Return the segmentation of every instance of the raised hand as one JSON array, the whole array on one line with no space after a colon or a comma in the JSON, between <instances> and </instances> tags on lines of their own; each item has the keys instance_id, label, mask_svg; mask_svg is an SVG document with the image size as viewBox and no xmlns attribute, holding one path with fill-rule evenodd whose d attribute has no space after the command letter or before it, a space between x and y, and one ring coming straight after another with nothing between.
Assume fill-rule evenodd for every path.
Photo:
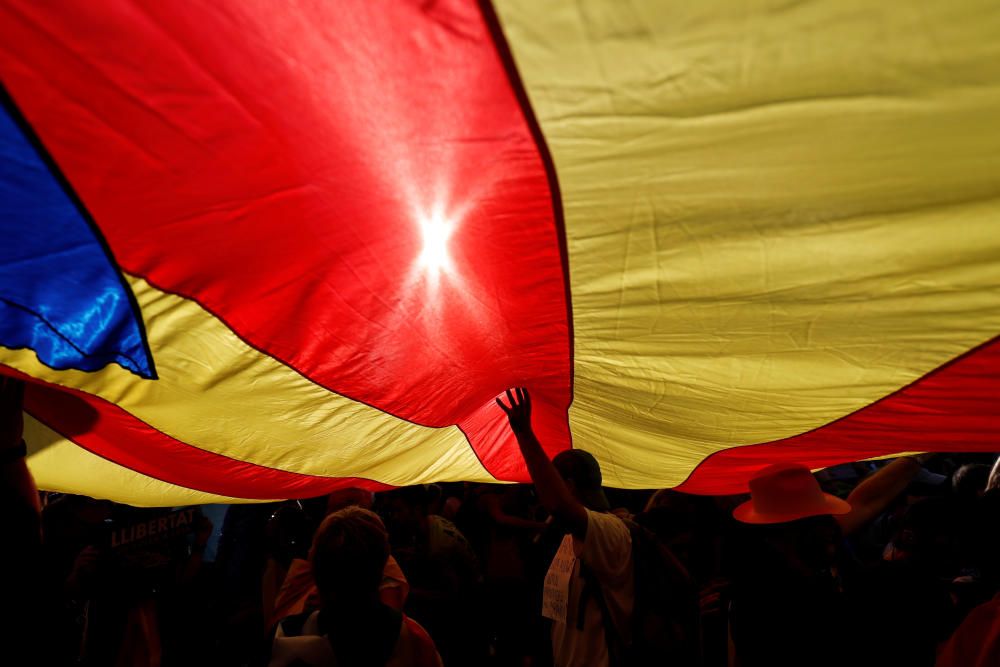
<instances>
[{"instance_id":1,"label":"raised hand","mask_svg":"<svg viewBox=\"0 0 1000 667\"><path fill-rule=\"evenodd\" d=\"M530 475L542 504L550 513L576 537L582 540L586 537L588 517L585 507L575 497L547 455L531 428L531 399L527 388L518 387L506 391L506 404L500 397L495 400L507 416Z\"/></svg>"},{"instance_id":2,"label":"raised hand","mask_svg":"<svg viewBox=\"0 0 1000 667\"><path fill-rule=\"evenodd\" d=\"M505 391L509 406L504 403L500 398L495 399L497 403L507 416L511 427L515 434L531 433L531 399L527 388L519 387Z\"/></svg>"}]
</instances>

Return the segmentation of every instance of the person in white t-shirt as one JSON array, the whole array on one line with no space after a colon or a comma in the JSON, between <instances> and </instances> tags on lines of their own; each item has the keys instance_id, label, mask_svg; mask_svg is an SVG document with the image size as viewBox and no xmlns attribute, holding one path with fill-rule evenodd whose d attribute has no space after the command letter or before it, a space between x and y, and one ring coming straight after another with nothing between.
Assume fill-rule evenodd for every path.
<instances>
[{"instance_id":1,"label":"person in white t-shirt","mask_svg":"<svg viewBox=\"0 0 1000 667\"><path fill-rule=\"evenodd\" d=\"M634 583L631 534L625 523L612 513L603 491L600 467L592 455L581 450L563 451L551 462L531 429L531 400L527 389L519 388L506 391L508 405L497 398L497 402L507 415L541 502L559 525L567 532L546 575L543 594L543 615L552 620L552 644L555 667L606 667L612 664L610 652L617 653L630 642L629 631L634 599ZM605 619L602 608L606 610L611 619Z\"/></svg>"}]
</instances>

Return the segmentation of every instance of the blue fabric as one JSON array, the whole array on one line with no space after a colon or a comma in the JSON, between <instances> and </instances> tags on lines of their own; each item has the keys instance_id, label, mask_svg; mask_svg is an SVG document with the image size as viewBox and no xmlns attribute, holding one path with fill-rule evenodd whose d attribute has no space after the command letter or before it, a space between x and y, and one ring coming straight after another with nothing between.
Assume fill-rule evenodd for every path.
<instances>
[{"instance_id":1,"label":"blue fabric","mask_svg":"<svg viewBox=\"0 0 1000 667\"><path fill-rule=\"evenodd\" d=\"M0 107L0 347L33 349L41 361L52 368L96 371L113 362L145 378L156 377L143 337L143 330L126 285L91 227L5 107Z\"/></svg>"}]
</instances>

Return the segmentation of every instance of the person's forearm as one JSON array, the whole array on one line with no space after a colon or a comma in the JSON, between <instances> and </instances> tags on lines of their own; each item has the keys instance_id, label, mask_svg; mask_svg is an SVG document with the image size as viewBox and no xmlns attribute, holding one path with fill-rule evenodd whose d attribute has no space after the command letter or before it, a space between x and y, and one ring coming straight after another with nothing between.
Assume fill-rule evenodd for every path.
<instances>
[{"instance_id":1,"label":"person's forearm","mask_svg":"<svg viewBox=\"0 0 1000 667\"><path fill-rule=\"evenodd\" d=\"M177 576L177 582L180 584L188 584L194 581L202 567L204 555L204 546L193 549L187 561L181 566Z\"/></svg>"},{"instance_id":2,"label":"person's forearm","mask_svg":"<svg viewBox=\"0 0 1000 667\"><path fill-rule=\"evenodd\" d=\"M498 525L516 529L540 530L546 525L542 522L536 521L509 514L505 512L498 498L492 497L484 500L485 507L492 521Z\"/></svg>"},{"instance_id":3,"label":"person's forearm","mask_svg":"<svg viewBox=\"0 0 1000 667\"><path fill-rule=\"evenodd\" d=\"M516 436L519 446L541 503L554 518L567 525L576 533L581 528L580 523L581 514L584 522L581 530L586 529L586 516L582 506L574 497L532 431L517 432Z\"/></svg>"},{"instance_id":4,"label":"person's forearm","mask_svg":"<svg viewBox=\"0 0 1000 667\"><path fill-rule=\"evenodd\" d=\"M986 490L1000 489L1000 457L999 455L994 464L987 482Z\"/></svg>"},{"instance_id":5,"label":"person's forearm","mask_svg":"<svg viewBox=\"0 0 1000 667\"><path fill-rule=\"evenodd\" d=\"M498 406L506 413L542 505L566 528L577 538L584 539L587 531L588 516L585 508L573 495L565 482L541 446L531 427L531 398L527 388L519 387L505 391L509 405L504 403L499 396L496 400Z\"/></svg>"},{"instance_id":6,"label":"person's forearm","mask_svg":"<svg viewBox=\"0 0 1000 667\"><path fill-rule=\"evenodd\" d=\"M909 457L904 457L895 460L860 482L848 497L848 502L863 504L887 504L904 491L921 469L921 465L916 459Z\"/></svg>"},{"instance_id":7,"label":"person's forearm","mask_svg":"<svg viewBox=\"0 0 1000 667\"><path fill-rule=\"evenodd\" d=\"M921 465L915 458L903 457L895 460L865 479L852 491L847 500L852 506L851 512L840 519L842 529L845 534L850 534L866 524L877 516L897 497L904 491L921 470Z\"/></svg>"}]
</instances>

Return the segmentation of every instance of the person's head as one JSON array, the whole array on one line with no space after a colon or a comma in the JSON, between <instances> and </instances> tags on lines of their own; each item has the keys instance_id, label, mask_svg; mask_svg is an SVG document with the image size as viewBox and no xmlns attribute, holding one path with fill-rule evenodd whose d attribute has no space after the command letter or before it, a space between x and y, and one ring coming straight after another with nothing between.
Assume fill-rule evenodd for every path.
<instances>
[{"instance_id":1,"label":"person's head","mask_svg":"<svg viewBox=\"0 0 1000 667\"><path fill-rule=\"evenodd\" d=\"M390 552L388 537L383 521L373 512L356 506L350 506L327 516L316 532L310 552L310 560L313 574L324 608L343 608L353 603L373 602L378 599L378 591L384 567Z\"/></svg>"},{"instance_id":2,"label":"person's head","mask_svg":"<svg viewBox=\"0 0 1000 667\"><path fill-rule=\"evenodd\" d=\"M265 537L268 551L273 558L284 567L288 567L292 559L306 558L311 538L317 522L311 520L298 501L287 501L275 509L268 521L265 530Z\"/></svg>"},{"instance_id":3,"label":"person's head","mask_svg":"<svg viewBox=\"0 0 1000 667\"><path fill-rule=\"evenodd\" d=\"M650 498L643 512L636 517L637 522L653 531L660 540L669 546L673 552L689 571L693 571L698 564L694 562L693 551L697 537L698 509L692 496L670 489L661 489Z\"/></svg>"},{"instance_id":4,"label":"person's head","mask_svg":"<svg viewBox=\"0 0 1000 667\"><path fill-rule=\"evenodd\" d=\"M395 546L408 545L426 530L426 518L428 514L431 495L423 484L395 489L379 494L377 500L377 509L385 521L386 526Z\"/></svg>"},{"instance_id":5,"label":"person's head","mask_svg":"<svg viewBox=\"0 0 1000 667\"><path fill-rule=\"evenodd\" d=\"M326 507L326 514L332 513L349 506L357 506L367 509L371 509L373 505L373 492L353 486L333 491L327 496Z\"/></svg>"},{"instance_id":6,"label":"person's head","mask_svg":"<svg viewBox=\"0 0 1000 667\"><path fill-rule=\"evenodd\" d=\"M838 562L839 554L838 550L842 537L839 525L832 515L827 514L807 517L788 522L753 525L749 525L744 528L740 545L748 576L768 575L784 577L790 580L827 577Z\"/></svg>"},{"instance_id":7,"label":"person's head","mask_svg":"<svg viewBox=\"0 0 1000 667\"><path fill-rule=\"evenodd\" d=\"M902 516L897 530L892 539L894 561L905 561L935 574L943 574L957 568L958 556L963 535L972 520L971 507L966 507L951 497L924 498L907 507Z\"/></svg>"},{"instance_id":8,"label":"person's head","mask_svg":"<svg viewBox=\"0 0 1000 667\"><path fill-rule=\"evenodd\" d=\"M747 532L751 544L756 545L760 563L766 563L790 573L806 576L826 571L834 562L840 537L839 525L832 516L850 512L850 504L821 490L818 482L807 467L798 464L785 463L771 465L757 473L750 481L751 499L737 507L733 512L734 519L752 527Z\"/></svg>"},{"instance_id":9,"label":"person's head","mask_svg":"<svg viewBox=\"0 0 1000 667\"><path fill-rule=\"evenodd\" d=\"M765 467L754 475L749 482L751 499L738 506L733 512L733 517L743 523L757 525L787 523L814 516L847 514L851 509L851 505L845 501L822 491L817 480L807 467L794 463L778 463Z\"/></svg>"},{"instance_id":10,"label":"person's head","mask_svg":"<svg viewBox=\"0 0 1000 667\"><path fill-rule=\"evenodd\" d=\"M990 466L983 464L966 464L958 468L952 475L952 488L956 496L963 499L968 499L980 497L985 493L990 474Z\"/></svg>"},{"instance_id":11,"label":"person's head","mask_svg":"<svg viewBox=\"0 0 1000 667\"><path fill-rule=\"evenodd\" d=\"M571 449L560 452L553 460L553 464L577 500L587 508L596 511L608 511L610 506L602 488L602 475L600 467L596 459L588 452L578 449Z\"/></svg>"},{"instance_id":12,"label":"person's head","mask_svg":"<svg viewBox=\"0 0 1000 667\"><path fill-rule=\"evenodd\" d=\"M100 500L80 495L74 495L68 494L64 496L64 501L68 503L72 512L79 521L88 525L100 525L113 516L115 506L112 502L105 500Z\"/></svg>"}]
</instances>

